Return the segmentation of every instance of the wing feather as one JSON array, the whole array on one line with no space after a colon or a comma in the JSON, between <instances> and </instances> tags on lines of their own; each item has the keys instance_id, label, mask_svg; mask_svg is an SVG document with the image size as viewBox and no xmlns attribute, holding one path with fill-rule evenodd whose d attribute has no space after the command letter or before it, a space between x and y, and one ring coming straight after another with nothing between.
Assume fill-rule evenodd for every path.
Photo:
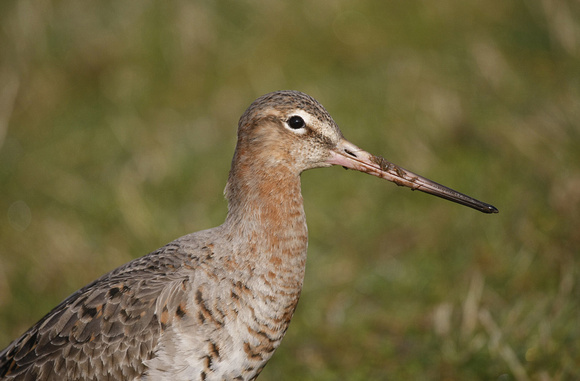
<instances>
[{"instance_id":1,"label":"wing feather","mask_svg":"<svg viewBox=\"0 0 580 381\"><path fill-rule=\"evenodd\" d=\"M185 285L191 275L192 271L182 272L176 263L184 263L178 258L179 247L173 243L144 257L135 260L107 274L71 295L0 353L0 378L8 380L28 380L97 379L101 377L119 379L129 379L138 377L146 371L144 361L152 358L160 336L170 321L159 322L162 309L175 308L185 296Z\"/></svg>"}]
</instances>

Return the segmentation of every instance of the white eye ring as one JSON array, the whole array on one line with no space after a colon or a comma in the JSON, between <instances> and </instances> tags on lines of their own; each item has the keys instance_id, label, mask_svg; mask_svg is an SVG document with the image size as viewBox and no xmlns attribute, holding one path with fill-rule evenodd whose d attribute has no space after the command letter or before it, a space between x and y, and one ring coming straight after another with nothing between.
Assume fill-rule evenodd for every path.
<instances>
[{"instance_id":1,"label":"white eye ring","mask_svg":"<svg viewBox=\"0 0 580 381\"><path fill-rule=\"evenodd\" d=\"M308 130L307 126L310 125L311 119L312 118L310 114L298 109L293 111L293 112L286 115L290 115L283 121L286 128L296 134L305 134Z\"/></svg>"}]
</instances>

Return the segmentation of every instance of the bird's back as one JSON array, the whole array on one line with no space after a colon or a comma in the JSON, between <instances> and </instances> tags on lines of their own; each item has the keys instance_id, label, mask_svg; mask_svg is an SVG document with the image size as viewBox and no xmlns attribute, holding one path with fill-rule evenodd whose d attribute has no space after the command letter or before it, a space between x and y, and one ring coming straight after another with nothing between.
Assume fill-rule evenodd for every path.
<instances>
[{"instance_id":1,"label":"bird's back","mask_svg":"<svg viewBox=\"0 0 580 381\"><path fill-rule=\"evenodd\" d=\"M8 347L0 355L0 379L16 379L29 380L98 379L137 379L147 372L146 361L154 358L162 335L180 314L179 307L188 297L184 283L191 282L197 262L202 261L203 253L192 238L187 246L177 240L156 251L128 263L105 275L71 295Z\"/></svg>"}]
</instances>

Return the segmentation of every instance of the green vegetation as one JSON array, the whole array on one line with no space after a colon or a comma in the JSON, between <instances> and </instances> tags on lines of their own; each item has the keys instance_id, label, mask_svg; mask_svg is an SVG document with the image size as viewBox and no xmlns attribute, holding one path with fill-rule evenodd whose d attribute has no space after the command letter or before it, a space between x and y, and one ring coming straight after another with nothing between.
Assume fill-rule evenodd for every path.
<instances>
[{"instance_id":1,"label":"green vegetation","mask_svg":"<svg viewBox=\"0 0 580 381\"><path fill-rule=\"evenodd\" d=\"M73 291L119 265L155 249L180 235L221 224L227 208L222 193L234 147L237 119L253 99L269 91L288 88L305 91L323 103L352 142L413 171L499 207L500 215L487 215L368 176L335 168L304 173L303 189L310 232L309 262L303 295L286 338L259 379L266 380L580 380L580 3L566 0L498 1L271 1L58 1L4 0L0 5L0 349L6 345Z\"/></svg>"}]
</instances>

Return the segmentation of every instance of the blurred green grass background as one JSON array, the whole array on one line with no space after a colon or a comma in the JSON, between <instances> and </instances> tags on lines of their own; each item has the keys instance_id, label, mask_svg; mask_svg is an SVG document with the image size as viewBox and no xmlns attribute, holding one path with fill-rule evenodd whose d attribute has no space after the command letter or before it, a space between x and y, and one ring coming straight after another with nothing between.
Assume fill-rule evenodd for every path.
<instances>
[{"instance_id":1,"label":"blurred green grass background","mask_svg":"<svg viewBox=\"0 0 580 381\"><path fill-rule=\"evenodd\" d=\"M280 88L305 91L323 103L351 141L408 169L497 206L501 214L489 216L361 174L334 168L307 172L303 176L303 191L310 232L309 260L303 294L287 336L261 376L261 380L567 380L580 379L580 3L566 0L498 1L294 1L89 1L5 0L0 6L0 348L8 344L70 293L117 266L145 254L186 233L218 225L225 218L226 204L222 195L234 147L237 118L257 96Z\"/></svg>"}]
</instances>

